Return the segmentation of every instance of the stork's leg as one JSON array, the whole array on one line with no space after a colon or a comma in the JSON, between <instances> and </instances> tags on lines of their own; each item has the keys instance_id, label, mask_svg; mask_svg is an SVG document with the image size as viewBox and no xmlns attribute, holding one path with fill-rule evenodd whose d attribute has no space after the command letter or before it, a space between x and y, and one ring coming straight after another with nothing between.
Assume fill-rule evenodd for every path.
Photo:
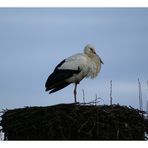
<instances>
[{"instance_id":1,"label":"stork's leg","mask_svg":"<svg viewBox=\"0 0 148 148\"><path fill-rule=\"evenodd\" d=\"M74 92L74 100L76 104L77 102L77 83L75 83Z\"/></svg>"}]
</instances>

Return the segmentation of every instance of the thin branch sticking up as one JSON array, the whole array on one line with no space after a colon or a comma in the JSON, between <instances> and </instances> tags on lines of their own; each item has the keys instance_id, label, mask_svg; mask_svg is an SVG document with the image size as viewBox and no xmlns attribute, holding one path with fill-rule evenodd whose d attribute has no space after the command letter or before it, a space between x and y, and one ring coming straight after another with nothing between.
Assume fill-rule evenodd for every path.
<instances>
[{"instance_id":1,"label":"thin branch sticking up","mask_svg":"<svg viewBox=\"0 0 148 148\"><path fill-rule=\"evenodd\" d=\"M147 99L146 110L146 116L148 120L148 101Z\"/></svg>"},{"instance_id":2,"label":"thin branch sticking up","mask_svg":"<svg viewBox=\"0 0 148 148\"><path fill-rule=\"evenodd\" d=\"M112 105L112 99L113 101L112 94L112 79L110 82L110 105Z\"/></svg>"},{"instance_id":3,"label":"thin branch sticking up","mask_svg":"<svg viewBox=\"0 0 148 148\"><path fill-rule=\"evenodd\" d=\"M83 94L83 102L85 105L85 94L84 89L82 90Z\"/></svg>"},{"instance_id":4,"label":"thin branch sticking up","mask_svg":"<svg viewBox=\"0 0 148 148\"><path fill-rule=\"evenodd\" d=\"M142 112L143 108L142 95L141 84L140 79L139 81L139 77L138 79L138 83L139 95L139 108Z\"/></svg>"}]
</instances>

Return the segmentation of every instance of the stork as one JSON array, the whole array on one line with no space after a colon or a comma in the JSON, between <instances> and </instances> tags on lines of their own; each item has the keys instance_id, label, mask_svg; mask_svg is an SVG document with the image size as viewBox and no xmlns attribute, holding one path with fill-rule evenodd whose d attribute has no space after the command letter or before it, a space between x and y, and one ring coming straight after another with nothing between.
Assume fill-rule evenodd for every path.
<instances>
[{"instance_id":1,"label":"stork","mask_svg":"<svg viewBox=\"0 0 148 148\"><path fill-rule=\"evenodd\" d=\"M48 78L45 84L46 90L47 91L49 91L49 94L60 90L72 83L74 83L75 84L73 94L74 92L74 101L76 104L77 100L77 86L80 82L80 81L86 77L87 78L95 78L98 74L99 73L101 68L101 64L103 64L103 62L99 56L96 52L94 47L91 45L89 44L84 47L84 52L73 55L67 58L62 61L56 66L54 70Z\"/></svg>"}]
</instances>

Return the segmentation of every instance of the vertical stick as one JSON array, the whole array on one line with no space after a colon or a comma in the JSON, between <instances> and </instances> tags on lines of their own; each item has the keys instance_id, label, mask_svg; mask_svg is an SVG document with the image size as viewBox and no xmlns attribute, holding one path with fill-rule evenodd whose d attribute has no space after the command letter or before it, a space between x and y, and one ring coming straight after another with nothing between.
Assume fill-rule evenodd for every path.
<instances>
[{"instance_id":1,"label":"vertical stick","mask_svg":"<svg viewBox=\"0 0 148 148\"><path fill-rule=\"evenodd\" d=\"M147 81L147 101L148 99L148 79Z\"/></svg>"},{"instance_id":2,"label":"vertical stick","mask_svg":"<svg viewBox=\"0 0 148 148\"><path fill-rule=\"evenodd\" d=\"M142 112L143 109L142 96L141 83L138 77L138 83L139 95L139 108Z\"/></svg>"},{"instance_id":3,"label":"vertical stick","mask_svg":"<svg viewBox=\"0 0 148 148\"><path fill-rule=\"evenodd\" d=\"M82 90L83 94L83 101L85 105L85 94L84 89Z\"/></svg>"},{"instance_id":4,"label":"vertical stick","mask_svg":"<svg viewBox=\"0 0 148 148\"><path fill-rule=\"evenodd\" d=\"M146 116L148 120L148 79L147 82L147 99L146 112Z\"/></svg>"},{"instance_id":5,"label":"vertical stick","mask_svg":"<svg viewBox=\"0 0 148 148\"><path fill-rule=\"evenodd\" d=\"M97 100L98 98L96 93L95 105L97 105Z\"/></svg>"},{"instance_id":6,"label":"vertical stick","mask_svg":"<svg viewBox=\"0 0 148 148\"><path fill-rule=\"evenodd\" d=\"M112 79L110 82L110 105L112 105L112 99L113 101L112 96Z\"/></svg>"},{"instance_id":7,"label":"vertical stick","mask_svg":"<svg viewBox=\"0 0 148 148\"><path fill-rule=\"evenodd\" d=\"M147 99L146 111L146 116L148 120L148 101Z\"/></svg>"}]
</instances>

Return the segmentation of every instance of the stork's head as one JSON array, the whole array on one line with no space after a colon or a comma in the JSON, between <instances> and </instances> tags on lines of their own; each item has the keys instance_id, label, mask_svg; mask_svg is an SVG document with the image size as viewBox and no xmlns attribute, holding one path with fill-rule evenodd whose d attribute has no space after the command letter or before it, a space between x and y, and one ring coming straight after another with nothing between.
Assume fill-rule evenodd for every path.
<instances>
[{"instance_id":1,"label":"stork's head","mask_svg":"<svg viewBox=\"0 0 148 148\"><path fill-rule=\"evenodd\" d=\"M84 49L84 53L91 58L96 57L98 57L99 58L101 63L104 64L100 57L98 56L95 49L92 45L88 44L87 44Z\"/></svg>"},{"instance_id":2,"label":"stork's head","mask_svg":"<svg viewBox=\"0 0 148 148\"><path fill-rule=\"evenodd\" d=\"M84 53L88 55L90 57L95 57L93 56L97 54L96 53L95 49L92 45L88 44L89 45L86 45L84 49Z\"/></svg>"}]
</instances>

